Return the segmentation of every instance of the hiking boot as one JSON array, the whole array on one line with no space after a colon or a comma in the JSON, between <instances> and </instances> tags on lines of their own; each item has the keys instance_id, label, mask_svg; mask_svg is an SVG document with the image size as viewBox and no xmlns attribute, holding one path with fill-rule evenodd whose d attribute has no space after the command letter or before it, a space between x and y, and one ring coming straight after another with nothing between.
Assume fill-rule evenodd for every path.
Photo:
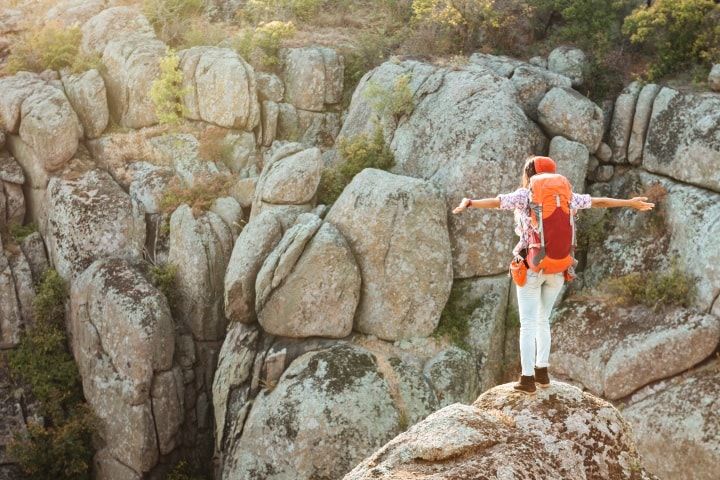
<instances>
[{"instance_id":1,"label":"hiking boot","mask_svg":"<svg viewBox=\"0 0 720 480\"><path fill-rule=\"evenodd\" d=\"M534 376L536 385L537 383L541 388L546 388L550 386L550 381L547 369L547 367L538 368L540 367L535 367L535 374Z\"/></svg>"},{"instance_id":2,"label":"hiking boot","mask_svg":"<svg viewBox=\"0 0 720 480\"><path fill-rule=\"evenodd\" d=\"M514 390L520 391L527 394L532 394L536 393L536 388L535 383L534 376L525 376L521 375L518 383L513 386Z\"/></svg>"}]
</instances>

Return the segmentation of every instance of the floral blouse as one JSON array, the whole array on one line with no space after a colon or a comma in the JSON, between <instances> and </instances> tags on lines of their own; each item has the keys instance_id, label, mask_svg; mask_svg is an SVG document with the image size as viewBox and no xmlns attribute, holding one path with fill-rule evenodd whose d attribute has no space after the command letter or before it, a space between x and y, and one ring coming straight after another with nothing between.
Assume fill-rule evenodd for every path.
<instances>
[{"instance_id":1,"label":"floral blouse","mask_svg":"<svg viewBox=\"0 0 720 480\"><path fill-rule=\"evenodd\" d=\"M498 195L500 202L500 209L511 210L515 210L515 215L516 223L515 232L520 238L520 240L513 250L513 254L517 255L530 244L531 220L529 206L529 190L526 188L520 188L514 192L507 194L502 194ZM591 195L572 193L571 208L574 212L575 210L591 208Z\"/></svg>"}]
</instances>

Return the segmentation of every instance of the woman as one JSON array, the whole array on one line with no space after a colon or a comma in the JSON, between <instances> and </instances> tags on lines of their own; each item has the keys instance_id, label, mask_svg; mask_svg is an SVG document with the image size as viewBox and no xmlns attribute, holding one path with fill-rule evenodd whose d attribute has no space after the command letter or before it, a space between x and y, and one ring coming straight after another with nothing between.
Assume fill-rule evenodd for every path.
<instances>
[{"instance_id":1,"label":"woman","mask_svg":"<svg viewBox=\"0 0 720 480\"><path fill-rule=\"evenodd\" d=\"M550 382L547 370L551 343L549 319L552 307L560 292L565 280L563 273L548 274L528 270L526 285L517 288L517 293L520 321L520 349L522 370L519 382L513 388L528 394L536 393L536 383L543 388L549 386ZM468 208L496 208L515 211L516 232L521 239L512 252L518 256L529 247L532 226L529 205L529 190L530 178L539 173L556 173L556 163L548 157L532 156L526 161L523 172L522 187L512 193L501 194L496 197L476 200L464 198L452 213L457 214ZM631 207L641 211L653 209L654 204L646 201L648 197L636 197L629 199L620 199L600 197L592 197L588 194L572 194L570 209L575 210L587 208L618 207Z\"/></svg>"}]
</instances>

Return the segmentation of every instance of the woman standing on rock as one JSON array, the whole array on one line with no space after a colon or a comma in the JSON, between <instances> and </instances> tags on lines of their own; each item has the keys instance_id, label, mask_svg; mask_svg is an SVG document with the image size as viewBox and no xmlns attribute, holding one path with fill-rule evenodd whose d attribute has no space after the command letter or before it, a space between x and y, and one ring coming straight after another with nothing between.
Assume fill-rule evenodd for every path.
<instances>
[{"instance_id":1,"label":"woman standing on rock","mask_svg":"<svg viewBox=\"0 0 720 480\"><path fill-rule=\"evenodd\" d=\"M542 269L536 271L528 269L525 284L517 287L517 293L520 323L520 350L522 371L519 382L513 388L525 393L532 394L536 391L536 383L542 387L547 387L550 383L547 369L551 342L549 318L554 304L565 281L565 273L547 273ZM476 200L464 198L452 213L457 214L468 208L515 210L516 232L521 239L513 251L513 255L523 257L526 265L528 248L538 248L537 239L530 209L531 179L536 175L545 173L554 174L556 170L555 162L550 157L532 156L526 161L523 172L522 187L512 193L501 194L496 197ZM592 197L588 194L571 193L569 209L571 218L576 210L588 208L619 207L631 207L641 211L651 210L655 204L646 201L648 197L636 197L629 199L620 199L600 197Z\"/></svg>"}]
</instances>

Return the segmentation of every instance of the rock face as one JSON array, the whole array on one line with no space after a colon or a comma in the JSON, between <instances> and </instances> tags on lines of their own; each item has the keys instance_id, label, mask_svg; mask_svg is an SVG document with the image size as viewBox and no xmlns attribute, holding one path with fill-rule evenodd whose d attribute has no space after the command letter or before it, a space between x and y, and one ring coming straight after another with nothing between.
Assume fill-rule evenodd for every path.
<instances>
[{"instance_id":1,"label":"rock face","mask_svg":"<svg viewBox=\"0 0 720 480\"><path fill-rule=\"evenodd\" d=\"M286 87L285 94L286 101L299 109L320 112L324 110L326 104L337 104L342 100L343 86L344 58L331 49L322 47L301 48L290 49L285 62L284 79Z\"/></svg>"},{"instance_id":2,"label":"rock face","mask_svg":"<svg viewBox=\"0 0 720 480\"><path fill-rule=\"evenodd\" d=\"M550 136L562 136L585 145L592 154L597 150L602 140L604 128L603 112L601 108L575 90L557 87L550 90L545 96L538 107L539 122L543 126Z\"/></svg>"},{"instance_id":3,"label":"rock face","mask_svg":"<svg viewBox=\"0 0 720 480\"><path fill-rule=\"evenodd\" d=\"M672 376L688 369L711 355L720 341L720 319L711 314L694 313L681 308L657 313L643 306L620 308L609 303L584 301L578 302L565 301L558 311L552 327L553 345L550 361L554 372L582 383L591 392L613 400L623 398L651 382Z\"/></svg>"},{"instance_id":4,"label":"rock face","mask_svg":"<svg viewBox=\"0 0 720 480\"><path fill-rule=\"evenodd\" d=\"M171 315L165 297L125 261L118 259L103 259L94 263L72 284L70 315L72 347L83 381L84 394L93 410L102 422L101 434L105 447L101 449L96 460L100 471L112 470L120 465L131 471L132 476L124 478L139 478L156 464L159 456L170 452L182 442L180 428L184 415L183 409L184 393L181 371L173 363L175 340Z\"/></svg>"},{"instance_id":5,"label":"rock face","mask_svg":"<svg viewBox=\"0 0 720 480\"><path fill-rule=\"evenodd\" d=\"M569 385L554 382L549 388L541 390L534 399L515 392L509 384L498 386L481 395L471 406L454 404L434 413L388 443L345 476L344 480L394 479L398 478L459 480L487 478L511 478L576 479L651 479L655 478L644 469L637 451L630 426L612 405Z\"/></svg>"},{"instance_id":6,"label":"rock face","mask_svg":"<svg viewBox=\"0 0 720 480\"><path fill-rule=\"evenodd\" d=\"M372 169L365 169L354 178L328 213L327 221L335 226L347 240L360 268L362 279L361 299L355 319L355 330L389 340L429 335L437 326L440 314L448 298L452 281L450 246L443 200L437 189L427 182Z\"/></svg>"},{"instance_id":7,"label":"rock face","mask_svg":"<svg viewBox=\"0 0 720 480\"><path fill-rule=\"evenodd\" d=\"M107 126L109 121L109 113L105 83L97 70L93 69L78 75L65 75L62 80L65 91L74 110L77 114L83 127L85 138L96 138L100 136Z\"/></svg>"},{"instance_id":8,"label":"rock face","mask_svg":"<svg viewBox=\"0 0 720 480\"><path fill-rule=\"evenodd\" d=\"M691 372L652 395L623 409L623 416L633 426L638 451L644 459L644 466L660 478L683 480L710 480L717 477L717 470L712 467L720 462L720 432L716 419L719 405L717 393L720 389L720 373L717 360L699 371ZM669 437L675 443L682 445L682 448L668 448Z\"/></svg>"},{"instance_id":9,"label":"rock face","mask_svg":"<svg viewBox=\"0 0 720 480\"><path fill-rule=\"evenodd\" d=\"M63 180L57 177L51 179L47 189L47 202L48 208L40 230L44 233L49 257L58 272L63 278L73 279L97 259L109 256L120 256L137 259L141 258L145 241L145 225L144 212L140 204L125 193L106 172L99 170L91 170L75 180Z\"/></svg>"}]
</instances>

